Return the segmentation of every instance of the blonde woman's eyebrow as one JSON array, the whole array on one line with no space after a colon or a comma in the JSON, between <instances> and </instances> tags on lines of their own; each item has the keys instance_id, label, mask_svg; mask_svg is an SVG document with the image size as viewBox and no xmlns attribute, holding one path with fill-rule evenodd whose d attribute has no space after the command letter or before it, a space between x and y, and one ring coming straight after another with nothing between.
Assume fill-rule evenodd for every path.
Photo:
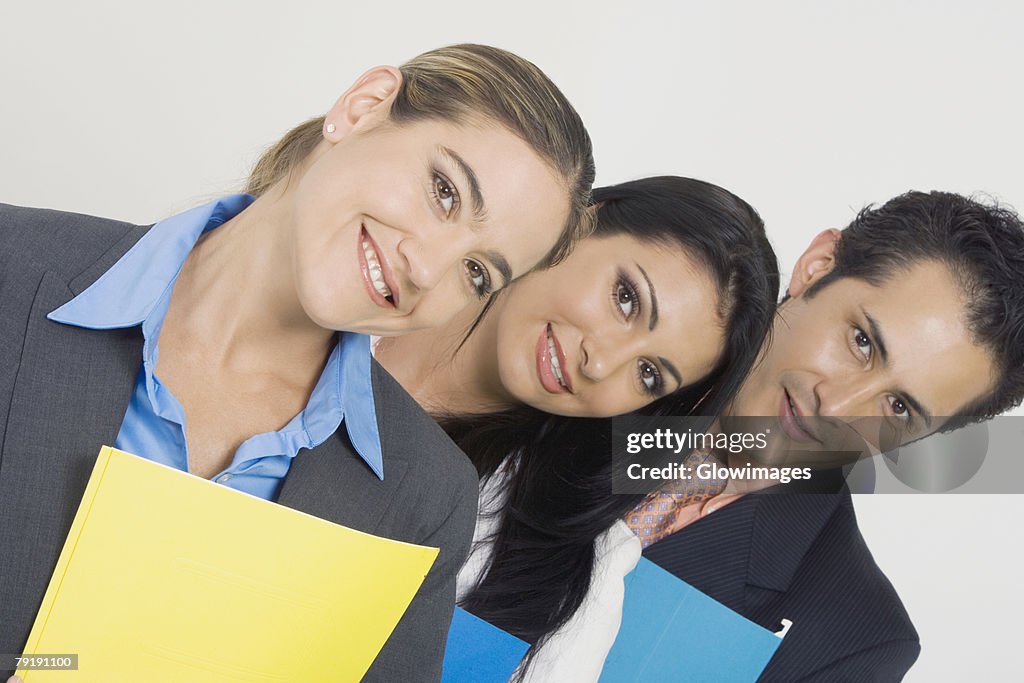
<instances>
[{"instance_id":1,"label":"blonde woman's eyebrow","mask_svg":"<svg viewBox=\"0 0 1024 683\"><path fill-rule=\"evenodd\" d=\"M469 184L470 200L474 222L481 225L485 223L487 218L487 209L477 176L471 166L453 150L444 146L438 146L439 152L458 168Z\"/></svg>"}]
</instances>

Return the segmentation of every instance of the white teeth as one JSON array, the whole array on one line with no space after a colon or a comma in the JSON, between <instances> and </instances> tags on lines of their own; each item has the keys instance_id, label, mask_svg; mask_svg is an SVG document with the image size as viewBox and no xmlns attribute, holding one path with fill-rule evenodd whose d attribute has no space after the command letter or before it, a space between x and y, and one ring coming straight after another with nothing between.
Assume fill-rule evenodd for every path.
<instances>
[{"instance_id":1,"label":"white teeth","mask_svg":"<svg viewBox=\"0 0 1024 683\"><path fill-rule=\"evenodd\" d=\"M377 291L384 297L390 297L392 294L384 281L378 256L372 246L366 239L361 242L368 265L372 284Z\"/></svg>"},{"instance_id":2,"label":"white teeth","mask_svg":"<svg viewBox=\"0 0 1024 683\"><path fill-rule=\"evenodd\" d=\"M562 372L551 330L549 326L547 333L547 339L550 362L550 366L559 384L564 387L566 386Z\"/></svg>"}]
</instances>

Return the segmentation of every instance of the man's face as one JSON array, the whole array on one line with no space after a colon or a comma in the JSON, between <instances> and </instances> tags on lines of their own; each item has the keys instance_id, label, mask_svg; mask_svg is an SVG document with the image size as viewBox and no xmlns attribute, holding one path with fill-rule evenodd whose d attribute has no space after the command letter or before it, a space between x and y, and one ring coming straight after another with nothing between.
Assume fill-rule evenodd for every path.
<instances>
[{"instance_id":1,"label":"man's face","mask_svg":"<svg viewBox=\"0 0 1024 683\"><path fill-rule=\"evenodd\" d=\"M964 322L965 312L960 290L946 265L926 260L894 273L879 287L854 278L840 278L807 297L807 289L830 271L837 233L832 231L821 234L799 261L790 286L791 299L781 306L774 325L772 341L738 393L729 413L734 416L770 416L770 453L757 454L756 459L788 464L840 464L834 451L881 451L921 438L941 428L944 421L992 389L996 371L985 349L973 341Z\"/></svg>"}]
</instances>

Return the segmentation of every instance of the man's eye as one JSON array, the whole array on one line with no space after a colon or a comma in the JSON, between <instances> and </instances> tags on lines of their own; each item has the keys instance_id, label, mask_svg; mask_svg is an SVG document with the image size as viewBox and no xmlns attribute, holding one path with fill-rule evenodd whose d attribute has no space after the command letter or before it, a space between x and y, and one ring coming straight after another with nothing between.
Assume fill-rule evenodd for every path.
<instances>
[{"instance_id":1,"label":"man's eye","mask_svg":"<svg viewBox=\"0 0 1024 683\"><path fill-rule=\"evenodd\" d=\"M464 264L466 269L467 277L476 295L481 298L487 296L491 291L491 282L488 271L484 265L472 259L465 259Z\"/></svg>"},{"instance_id":2,"label":"man's eye","mask_svg":"<svg viewBox=\"0 0 1024 683\"><path fill-rule=\"evenodd\" d=\"M459 198L458 193L453 184L441 174L435 173L433 180L432 193L437 203L445 213L446 216L450 216L459 202Z\"/></svg>"},{"instance_id":3,"label":"man's eye","mask_svg":"<svg viewBox=\"0 0 1024 683\"><path fill-rule=\"evenodd\" d=\"M888 402L889 400L890 409L893 414L907 421L913 416L903 400L897 397L889 397Z\"/></svg>"},{"instance_id":4,"label":"man's eye","mask_svg":"<svg viewBox=\"0 0 1024 683\"><path fill-rule=\"evenodd\" d=\"M872 351L872 343L870 339L862 330L855 327L853 341L857 349L863 356L866 360L870 360Z\"/></svg>"},{"instance_id":5,"label":"man's eye","mask_svg":"<svg viewBox=\"0 0 1024 683\"><path fill-rule=\"evenodd\" d=\"M626 278L620 277L615 286L612 293L613 301L627 321L632 319L638 313L639 307L639 303L635 286Z\"/></svg>"}]
</instances>

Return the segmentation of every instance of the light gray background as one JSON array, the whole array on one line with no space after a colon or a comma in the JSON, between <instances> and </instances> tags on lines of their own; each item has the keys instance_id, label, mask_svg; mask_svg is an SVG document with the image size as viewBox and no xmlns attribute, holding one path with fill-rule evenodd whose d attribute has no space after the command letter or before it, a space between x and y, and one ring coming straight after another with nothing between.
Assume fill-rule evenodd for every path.
<instances>
[{"instance_id":1,"label":"light gray background","mask_svg":"<svg viewBox=\"0 0 1024 683\"><path fill-rule=\"evenodd\" d=\"M858 208L911 188L988 192L1024 210L1024 101L1021 91L1023 5L1012 2L554 2L339 2L93 2L4 3L0 19L0 201L65 209L148 223L238 186L261 149L302 118L323 112L362 70L382 62L394 64L435 46L464 41L492 43L527 56L547 71L577 105L595 140L600 184L660 173L691 175L723 184L760 208L787 273L806 242L821 228L844 225ZM924 651L910 681L1008 680L1017 670L1018 616L1024 609L1017 573L1022 553L1016 521L1024 517L1024 496L890 496L858 497L857 506L865 537L902 596L921 633Z\"/></svg>"}]
</instances>

